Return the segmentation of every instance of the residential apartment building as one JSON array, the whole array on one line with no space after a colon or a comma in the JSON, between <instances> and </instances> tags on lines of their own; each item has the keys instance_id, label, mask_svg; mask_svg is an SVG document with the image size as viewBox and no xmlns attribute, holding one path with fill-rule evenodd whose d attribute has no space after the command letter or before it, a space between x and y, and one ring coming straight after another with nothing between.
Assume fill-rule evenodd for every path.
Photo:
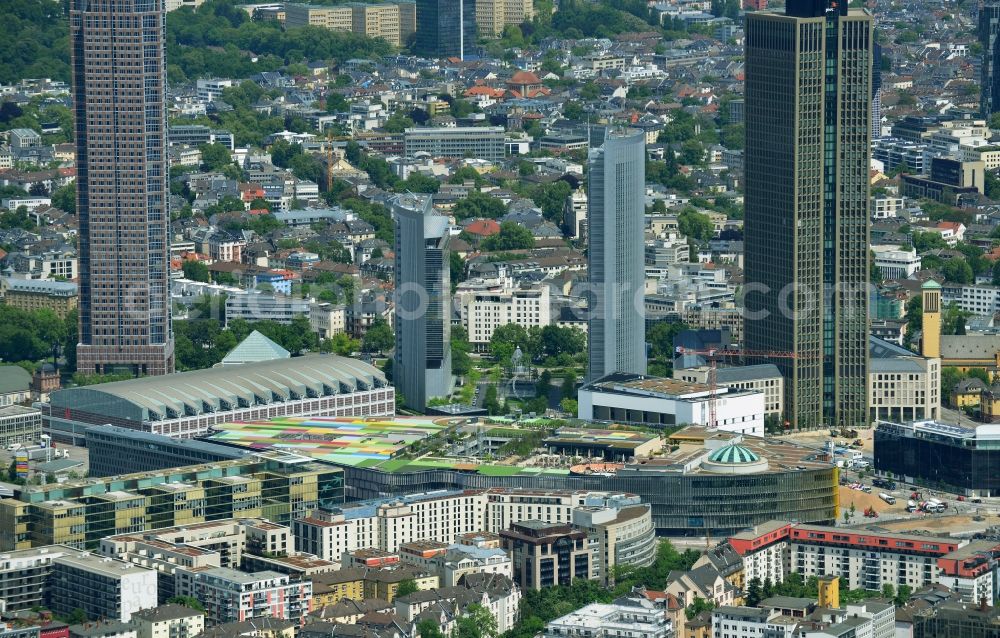
<instances>
[{"instance_id":1,"label":"residential apartment building","mask_svg":"<svg viewBox=\"0 0 1000 638\"><path fill-rule=\"evenodd\" d=\"M712 611L712 638L759 638L763 635L769 638L790 638L795 635L804 638L892 638L895 634L895 607L891 604L868 602L857 604L847 604L845 608L818 608L814 600L784 597L776 597L762 600L758 607L720 607Z\"/></svg>"},{"instance_id":2,"label":"residential apartment building","mask_svg":"<svg viewBox=\"0 0 1000 638\"><path fill-rule=\"evenodd\" d=\"M774 636L774 638L790 638L794 625L786 628L781 626L782 613L777 609L754 607L721 606L712 611L711 632L712 638L758 638L762 635Z\"/></svg>"},{"instance_id":3,"label":"residential apartment building","mask_svg":"<svg viewBox=\"0 0 1000 638\"><path fill-rule=\"evenodd\" d=\"M77 184L76 212L79 223L79 344L77 348L77 368L82 374L128 372L137 375L163 375L174 371L174 345L170 314L168 212L166 120L165 0L140 3L113 3L73 2L70 7L70 48L72 55Z\"/></svg>"},{"instance_id":4,"label":"residential apartment building","mask_svg":"<svg viewBox=\"0 0 1000 638\"><path fill-rule=\"evenodd\" d=\"M176 604L164 604L154 608L137 611L132 614L131 623L135 629L137 638L193 638L205 629L205 614L192 608Z\"/></svg>"},{"instance_id":5,"label":"residential apartment building","mask_svg":"<svg viewBox=\"0 0 1000 638\"><path fill-rule=\"evenodd\" d=\"M236 83L234 80L226 78L204 78L196 80L196 91L199 99L210 102L222 97L223 92L227 89L233 87Z\"/></svg>"},{"instance_id":6,"label":"residential apartment building","mask_svg":"<svg viewBox=\"0 0 1000 638\"><path fill-rule=\"evenodd\" d=\"M516 324L525 328L549 326L552 322L549 287L544 284L527 288L521 288L492 291L473 292L459 296L461 307L461 321L467 332L470 343L478 349L483 350L487 348L495 329L508 324Z\"/></svg>"},{"instance_id":7,"label":"residential apartment building","mask_svg":"<svg viewBox=\"0 0 1000 638\"><path fill-rule=\"evenodd\" d=\"M599 492L492 488L487 490L446 491L403 496L326 511L316 511L309 517L293 521L291 525L298 550L332 561L341 561L346 554L362 548L371 548L394 553L414 543L433 543L432 548L423 547L420 552L434 550L424 558L428 561L462 536L484 531L498 533L515 523L527 520L540 519L563 525L574 524L595 538L594 545L601 549L594 562L604 574L610 573L616 564L649 565L655 558L655 542L650 511L634 495ZM410 561L422 567L430 565L419 562L415 554Z\"/></svg>"},{"instance_id":8,"label":"residential apartment building","mask_svg":"<svg viewBox=\"0 0 1000 638\"><path fill-rule=\"evenodd\" d=\"M506 134L504 128L499 126L489 126L485 127L411 127L404 130L404 148L406 157L414 157L416 153L427 153L434 157L440 157L460 159L468 157L485 160L495 163L501 161L504 156L504 143Z\"/></svg>"},{"instance_id":9,"label":"residential apartment building","mask_svg":"<svg viewBox=\"0 0 1000 638\"><path fill-rule=\"evenodd\" d=\"M67 553L53 560L51 574L47 583L49 607L53 612L68 615L76 609L82 609L89 618L111 619L127 622L135 612L156 607L158 603L156 571L114 559L90 554Z\"/></svg>"},{"instance_id":10,"label":"residential apartment building","mask_svg":"<svg viewBox=\"0 0 1000 638\"><path fill-rule=\"evenodd\" d=\"M870 215L869 177L871 149L870 115L874 35L874 21L871 13L829 0L788 3L784 12L750 12L746 19L746 108L754 114L754 126L747 128L745 175L745 307L750 314L745 326L745 345L749 350L794 352L797 357L777 360L786 382L784 416L795 428L854 427L867 419L868 307L868 227ZM778 87L772 82L776 76L794 79Z\"/></svg>"},{"instance_id":11,"label":"residential apartment building","mask_svg":"<svg viewBox=\"0 0 1000 638\"><path fill-rule=\"evenodd\" d=\"M493 38L501 36L505 27L509 25L519 25L525 22L530 22L534 15L534 5L532 0L476 0L476 18L479 36Z\"/></svg>"},{"instance_id":12,"label":"residential apartment building","mask_svg":"<svg viewBox=\"0 0 1000 638\"><path fill-rule=\"evenodd\" d=\"M893 218L899 217L905 209L906 202L905 198L887 195L881 195L872 197L872 219L877 220Z\"/></svg>"},{"instance_id":13,"label":"residential apartment building","mask_svg":"<svg viewBox=\"0 0 1000 638\"><path fill-rule=\"evenodd\" d=\"M162 574L172 575L174 568L194 570L204 567L220 567L239 568L247 554L291 555L295 552L291 532L288 527L257 518L241 518L189 524L106 537L100 540L98 554L157 569ZM165 600L175 594L160 597Z\"/></svg>"},{"instance_id":14,"label":"residential apartment building","mask_svg":"<svg viewBox=\"0 0 1000 638\"><path fill-rule=\"evenodd\" d=\"M991 316L995 313L1000 312L1000 286L995 286L988 284L960 284L947 282L942 285L941 292L941 299L944 304L955 304L960 310L980 316Z\"/></svg>"},{"instance_id":15,"label":"residential apartment building","mask_svg":"<svg viewBox=\"0 0 1000 638\"><path fill-rule=\"evenodd\" d=\"M491 548L457 544L449 544L432 541L418 541L401 545L399 555L402 563L412 565L430 574L437 576L441 587L455 587L467 576L474 574L492 574L513 578L512 561L506 552L499 548Z\"/></svg>"},{"instance_id":16,"label":"residential apartment building","mask_svg":"<svg viewBox=\"0 0 1000 638\"><path fill-rule=\"evenodd\" d=\"M346 331L346 306L327 303L312 303L310 307L309 316L310 328L317 333L321 340L330 338Z\"/></svg>"},{"instance_id":17,"label":"residential apartment building","mask_svg":"<svg viewBox=\"0 0 1000 638\"><path fill-rule=\"evenodd\" d=\"M182 585L179 580L178 595L195 597L204 607L209 624L216 625L229 622L241 622L255 618L266 617L300 622L311 609L312 591L312 580L292 581L288 575L270 571L248 573L229 568L219 567L194 572Z\"/></svg>"},{"instance_id":18,"label":"residential apartment building","mask_svg":"<svg viewBox=\"0 0 1000 638\"><path fill-rule=\"evenodd\" d=\"M24 549L34 546L62 544L97 547L103 538L146 530L238 518L258 518L266 514L275 522L285 524L318 508L333 508L343 503L343 472L338 467L283 461L279 455L266 454L245 460L223 461L156 472L149 472L28 487L19 492L19 499L0 500L0 522L16 533L0 537L5 549Z\"/></svg>"},{"instance_id":19,"label":"residential apartment building","mask_svg":"<svg viewBox=\"0 0 1000 638\"><path fill-rule=\"evenodd\" d=\"M614 574L616 566L645 566L652 565L656 557L657 542L650 512L650 506L643 504L623 508L619 510L602 507L587 507L575 509L573 513L573 525L585 531L596 544L595 565L599 571L601 580L609 585L614 582Z\"/></svg>"},{"instance_id":20,"label":"residential apartment building","mask_svg":"<svg viewBox=\"0 0 1000 638\"><path fill-rule=\"evenodd\" d=\"M54 561L65 555L79 555L79 550L66 546L53 545L29 549L10 551L0 555L0 600L4 601L7 612L16 612L46 605L46 589ZM0 527L7 533L17 533L13 526L13 521L0 517Z\"/></svg>"},{"instance_id":21,"label":"residential apartment building","mask_svg":"<svg viewBox=\"0 0 1000 638\"><path fill-rule=\"evenodd\" d=\"M951 583L970 597L988 590L997 574L997 562L993 555L996 543L970 542L951 538L884 532L864 531L774 521L766 525L730 537L728 542L743 558L746 579L772 580L791 573L801 574L804 578L837 576L841 587L847 589L881 590L884 585L891 585L897 590L903 585L915 590L926 585Z\"/></svg>"},{"instance_id":22,"label":"residential apartment building","mask_svg":"<svg viewBox=\"0 0 1000 638\"><path fill-rule=\"evenodd\" d=\"M569 525L553 523L540 520L525 520L511 525L509 529L501 530L500 535L503 548L511 555L514 567L514 580L520 587L537 589L560 585L569 585L576 579L591 579L597 574L594 553L586 533Z\"/></svg>"},{"instance_id":23,"label":"residential apartment building","mask_svg":"<svg viewBox=\"0 0 1000 638\"><path fill-rule=\"evenodd\" d=\"M609 604L594 603L551 621L546 624L543 638L617 638L623 636L634 638L672 638L675 629L663 609L644 598L620 598Z\"/></svg>"},{"instance_id":24,"label":"residential apartment building","mask_svg":"<svg viewBox=\"0 0 1000 638\"><path fill-rule=\"evenodd\" d=\"M47 279L23 279L12 277L5 277L0 283L0 294L4 304L30 312L46 308L55 313L61 318L65 318L71 311L76 309L78 298L76 284L68 281L55 281Z\"/></svg>"},{"instance_id":25,"label":"residential apartment building","mask_svg":"<svg viewBox=\"0 0 1000 638\"><path fill-rule=\"evenodd\" d=\"M607 136L603 145L589 152L588 207L588 268L591 302L588 336L589 351L587 381L591 382L613 373L646 374L645 330L645 307L635 301L644 289L644 259L639 247L643 245L645 214L645 138L642 132L631 131Z\"/></svg>"}]
</instances>

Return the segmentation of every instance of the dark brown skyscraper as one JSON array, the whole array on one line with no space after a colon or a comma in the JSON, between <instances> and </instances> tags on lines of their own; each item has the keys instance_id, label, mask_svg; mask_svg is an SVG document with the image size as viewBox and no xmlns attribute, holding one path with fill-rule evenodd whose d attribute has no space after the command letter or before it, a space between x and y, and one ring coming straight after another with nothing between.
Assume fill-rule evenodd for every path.
<instances>
[{"instance_id":1,"label":"dark brown skyscraper","mask_svg":"<svg viewBox=\"0 0 1000 638\"><path fill-rule=\"evenodd\" d=\"M868 423L867 390L868 338L867 307L869 191L873 25L872 15L838 0L787 0L785 13L751 12L746 18L745 283L745 343L749 350L795 353L796 359L775 359L785 378L785 418L798 427L842 426L855 427Z\"/></svg>"},{"instance_id":2,"label":"dark brown skyscraper","mask_svg":"<svg viewBox=\"0 0 1000 638\"><path fill-rule=\"evenodd\" d=\"M163 0L71 0L71 35L76 147L79 230L79 300L80 332L77 353L79 371L86 373L127 372L150 375L173 372L174 360L168 288L167 183L164 98L165 80Z\"/></svg>"}]
</instances>

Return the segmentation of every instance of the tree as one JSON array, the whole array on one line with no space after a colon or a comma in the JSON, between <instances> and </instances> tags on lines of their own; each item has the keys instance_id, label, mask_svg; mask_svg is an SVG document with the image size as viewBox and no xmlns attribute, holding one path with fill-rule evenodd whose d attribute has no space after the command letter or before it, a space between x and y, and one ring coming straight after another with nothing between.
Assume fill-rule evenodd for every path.
<instances>
[{"instance_id":1,"label":"tree","mask_svg":"<svg viewBox=\"0 0 1000 638\"><path fill-rule=\"evenodd\" d=\"M512 221L507 221L502 223L499 232L486 238L482 243L483 249L489 251L502 251L524 249L529 249L534 247L534 238L530 230Z\"/></svg>"},{"instance_id":2,"label":"tree","mask_svg":"<svg viewBox=\"0 0 1000 638\"><path fill-rule=\"evenodd\" d=\"M911 237L913 247L920 253L935 249L945 249L949 248L947 242L943 239L939 233L929 232L914 231Z\"/></svg>"},{"instance_id":3,"label":"tree","mask_svg":"<svg viewBox=\"0 0 1000 638\"><path fill-rule=\"evenodd\" d=\"M342 356L349 356L360 350L360 340L352 339L347 333L338 333L329 338L322 343L320 348L322 352L332 353Z\"/></svg>"},{"instance_id":4,"label":"tree","mask_svg":"<svg viewBox=\"0 0 1000 638\"><path fill-rule=\"evenodd\" d=\"M226 166L232 163L232 160L229 149L223 145L216 142L211 144L204 144L199 147L202 158L201 166L202 170L212 172L221 170Z\"/></svg>"},{"instance_id":5,"label":"tree","mask_svg":"<svg viewBox=\"0 0 1000 638\"><path fill-rule=\"evenodd\" d=\"M755 577L749 581L745 603L749 607L756 607L762 599L762 586L759 578Z\"/></svg>"},{"instance_id":6,"label":"tree","mask_svg":"<svg viewBox=\"0 0 1000 638\"><path fill-rule=\"evenodd\" d=\"M182 263L182 269L185 278L193 281L204 282L209 282L209 271L207 265L201 261L187 260Z\"/></svg>"},{"instance_id":7,"label":"tree","mask_svg":"<svg viewBox=\"0 0 1000 638\"><path fill-rule=\"evenodd\" d=\"M586 347L586 335L581 331L568 327L561 327L553 325L542 327L539 334L541 350L541 354L547 357L558 357L565 354L573 355L585 351Z\"/></svg>"},{"instance_id":8,"label":"tree","mask_svg":"<svg viewBox=\"0 0 1000 638\"><path fill-rule=\"evenodd\" d=\"M710 611L715 608L715 604L700 597L696 596L692 604L685 609L685 614L690 621L703 612Z\"/></svg>"},{"instance_id":9,"label":"tree","mask_svg":"<svg viewBox=\"0 0 1000 638\"><path fill-rule=\"evenodd\" d=\"M563 412L573 415L578 415L578 401L574 399L567 398L563 398L560 402L560 407Z\"/></svg>"},{"instance_id":10,"label":"tree","mask_svg":"<svg viewBox=\"0 0 1000 638\"><path fill-rule=\"evenodd\" d=\"M74 181L57 189L52 193L51 198L53 206L69 213L75 214L76 210L76 186Z\"/></svg>"},{"instance_id":11,"label":"tree","mask_svg":"<svg viewBox=\"0 0 1000 638\"><path fill-rule=\"evenodd\" d=\"M458 284L465 280L464 274L465 272L464 262L460 255L456 252L453 251L449 253L449 271L452 290L453 293Z\"/></svg>"},{"instance_id":12,"label":"tree","mask_svg":"<svg viewBox=\"0 0 1000 638\"><path fill-rule=\"evenodd\" d=\"M705 156L705 150L702 143L695 139L691 139L682 143L679 156L680 163L687 165L697 165L703 163Z\"/></svg>"},{"instance_id":13,"label":"tree","mask_svg":"<svg viewBox=\"0 0 1000 638\"><path fill-rule=\"evenodd\" d=\"M406 596L415 593L420 590L414 579L404 579L397 585L396 596L397 598Z\"/></svg>"},{"instance_id":14,"label":"tree","mask_svg":"<svg viewBox=\"0 0 1000 638\"><path fill-rule=\"evenodd\" d=\"M896 594L894 586L890 583L885 583L882 587L882 597L889 599L894 599Z\"/></svg>"},{"instance_id":15,"label":"tree","mask_svg":"<svg viewBox=\"0 0 1000 638\"><path fill-rule=\"evenodd\" d=\"M418 172L414 172L408 178L397 185L399 190L417 193L437 193L440 187L440 182L436 179Z\"/></svg>"},{"instance_id":16,"label":"tree","mask_svg":"<svg viewBox=\"0 0 1000 638\"><path fill-rule=\"evenodd\" d=\"M485 392L483 406L491 416L501 415L502 411L502 407L498 399L498 392L496 386L491 384L487 388Z\"/></svg>"},{"instance_id":17,"label":"tree","mask_svg":"<svg viewBox=\"0 0 1000 638\"><path fill-rule=\"evenodd\" d=\"M522 347L522 352L526 350L529 339L527 331L523 326L511 323L497 327L492 334L489 347L491 354L497 362L505 366L509 365L511 358L517 347Z\"/></svg>"},{"instance_id":18,"label":"tree","mask_svg":"<svg viewBox=\"0 0 1000 638\"><path fill-rule=\"evenodd\" d=\"M386 132L398 134L403 133L405 129L413 127L415 123L407 114L400 112L395 112L387 120L383 128Z\"/></svg>"},{"instance_id":19,"label":"tree","mask_svg":"<svg viewBox=\"0 0 1000 638\"><path fill-rule=\"evenodd\" d=\"M538 185L529 191L528 195L542 211L545 218L550 221L561 219L567 198L571 193L573 189L571 185L563 179L559 179L550 183Z\"/></svg>"},{"instance_id":20,"label":"tree","mask_svg":"<svg viewBox=\"0 0 1000 638\"><path fill-rule=\"evenodd\" d=\"M465 328L461 326L454 326L451 331L452 372L457 375L465 375L472 371L472 363L470 355L471 348Z\"/></svg>"},{"instance_id":21,"label":"tree","mask_svg":"<svg viewBox=\"0 0 1000 638\"><path fill-rule=\"evenodd\" d=\"M205 609L201 602L196 598L192 596L175 596L168 599L167 603L175 604L187 607L194 610L204 612Z\"/></svg>"},{"instance_id":22,"label":"tree","mask_svg":"<svg viewBox=\"0 0 1000 638\"><path fill-rule=\"evenodd\" d=\"M942 269L942 273L947 281L963 284L970 284L974 279L973 271L968 262L962 259L953 258L944 262Z\"/></svg>"},{"instance_id":23,"label":"tree","mask_svg":"<svg viewBox=\"0 0 1000 638\"><path fill-rule=\"evenodd\" d=\"M583 105L579 101L571 100L564 104L563 109L563 115L566 119L573 120L582 120L584 115Z\"/></svg>"},{"instance_id":24,"label":"tree","mask_svg":"<svg viewBox=\"0 0 1000 638\"><path fill-rule=\"evenodd\" d=\"M681 233L687 237L700 241L706 241L714 236L714 226L711 220L708 216L690 208L685 208L678 216L678 228Z\"/></svg>"},{"instance_id":25,"label":"tree","mask_svg":"<svg viewBox=\"0 0 1000 638\"><path fill-rule=\"evenodd\" d=\"M395 342L392 329L382 317L377 316L362 338L361 347L363 352L370 353L382 353L391 350Z\"/></svg>"},{"instance_id":26,"label":"tree","mask_svg":"<svg viewBox=\"0 0 1000 638\"><path fill-rule=\"evenodd\" d=\"M86 612L81 608L78 607L73 609L71 613L66 618L67 624L74 625L78 625L86 623L88 619Z\"/></svg>"},{"instance_id":27,"label":"tree","mask_svg":"<svg viewBox=\"0 0 1000 638\"><path fill-rule=\"evenodd\" d=\"M576 387L576 376L573 372L569 372L564 378L562 386L562 396L566 399L572 399L577 396Z\"/></svg>"},{"instance_id":28,"label":"tree","mask_svg":"<svg viewBox=\"0 0 1000 638\"><path fill-rule=\"evenodd\" d=\"M416 627L419 638L446 638L442 632L438 623L433 620L428 618L420 621L417 623Z\"/></svg>"},{"instance_id":29,"label":"tree","mask_svg":"<svg viewBox=\"0 0 1000 638\"><path fill-rule=\"evenodd\" d=\"M496 619L488 609L478 604L473 604L466 608L465 612L456 622L455 638L496 638L498 635Z\"/></svg>"},{"instance_id":30,"label":"tree","mask_svg":"<svg viewBox=\"0 0 1000 638\"><path fill-rule=\"evenodd\" d=\"M467 197L457 202L452 211L457 219L478 218L483 217L493 219L499 218L506 214L507 208L501 200L478 191L471 191Z\"/></svg>"},{"instance_id":31,"label":"tree","mask_svg":"<svg viewBox=\"0 0 1000 638\"><path fill-rule=\"evenodd\" d=\"M548 369L544 369L535 385L536 397L542 397L547 399L552 385L552 374Z\"/></svg>"},{"instance_id":32,"label":"tree","mask_svg":"<svg viewBox=\"0 0 1000 638\"><path fill-rule=\"evenodd\" d=\"M479 172L474 168L470 166L463 166L459 168L449 177L448 182L452 184L462 184L467 181L472 181L479 185L483 183L483 179Z\"/></svg>"},{"instance_id":33,"label":"tree","mask_svg":"<svg viewBox=\"0 0 1000 638\"><path fill-rule=\"evenodd\" d=\"M894 597L894 604L899 607L906 605L912 593L912 588L908 585L900 585L896 594Z\"/></svg>"}]
</instances>

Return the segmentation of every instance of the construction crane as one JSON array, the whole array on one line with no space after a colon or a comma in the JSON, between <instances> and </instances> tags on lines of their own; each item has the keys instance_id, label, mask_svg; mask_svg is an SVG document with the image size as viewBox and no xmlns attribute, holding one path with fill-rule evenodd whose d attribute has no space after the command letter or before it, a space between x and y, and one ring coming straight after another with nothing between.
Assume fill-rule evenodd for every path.
<instances>
[{"instance_id":1,"label":"construction crane","mask_svg":"<svg viewBox=\"0 0 1000 638\"><path fill-rule=\"evenodd\" d=\"M677 354L686 355L697 355L706 357L709 363L708 381L709 391L709 415L706 429L710 431L716 430L718 426L717 417L717 363L718 357L726 357L777 358L796 359L801 357L798 353L787 351L773 351L739 350L721 348L703 349L694 349L677 346L675 350Z\"/></svg>"}]
</instances>

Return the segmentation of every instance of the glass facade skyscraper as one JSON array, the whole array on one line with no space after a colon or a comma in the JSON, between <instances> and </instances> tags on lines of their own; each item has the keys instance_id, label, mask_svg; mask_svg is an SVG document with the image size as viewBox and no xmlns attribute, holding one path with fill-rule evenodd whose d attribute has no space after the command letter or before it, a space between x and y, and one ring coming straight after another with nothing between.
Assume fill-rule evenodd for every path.
<instances>
[{"instance_id":1,"label":"glass facade skyscraper","mask_svg":"<svg viewBox=\"0 0 1000 638\"><path fill-rule=\"evenodd\" d=\"M476 0L416 0L416 32L415 51L421 55L440 58L449 57L458 57L463 59L474 50L478 33L476 17Z\"/></svg>"},{"instance_id":2,"label":"glass facade skyscraper","mask_svg":"<svg viewBox=\"0 0 1000 638\"><path fill-rule=\"evenodd\" d=\"M982 47L981 84L981 114L988 118L991 114L1000 110L1000 79L997 75L1000 64L1000 43L997 38L1000 33L1000 0L987 0L979 6L978 27L977 32L979 41Z\"/></svg>"},{"instance_id":3,"label":"glass facade skyscraper","mask_svg":"<svg viewBox=\"0 0 1000 638\"><path fill-rule=\"evenodd\" d=\"M857 426L867 423L867 317L869 185L873 48L873 21L870 14L830 0L789 0L784 14L764 12L747 14L746 28L745 260L745 339L748 350L795 354L795 358L775 358L786 380L784 416L796 427Z\"/></svg>"},{"instance_id":4,"label":"glass facade skyscraper","mask_svg":"<svg viewBox=\"0 0 1000 638\"><path fill-rule=\"evenodd\" d=\"M402 394L406 407L423 412L429 398L449 395L451 387L450 309L450 265L447 244L449 236L448 218L434 212L430 196L399 195L393 205L396 220L395 255L395 281L396 289L395 326L396 342L393 371L393 384Z\"/></svg>"},{"instance_id":5,"label":"glass facade skyscraper","mask_svg":"<svg viewBox=\"0 0 1000 638\"><path fill-rule=\"evenodd\" d=\"M168 282L169 252L165 113L164 0L72 0L70 20L77 177L77 213L79 221L79 319L78 371L85 373L128 372L153 376L174 371L174 358Z\"/></svg>"},{"instance_id":6,"label":"glass facade skyscraper","mask_svg":"<svg viewBox=\"0 0 1000 638\"><path fill-rule=\"evenodd\" d=\"M591 150L589 160L588 199L588 259L590 315L588 332L589 350L588 382L616 372L646 374L644 288L645 138L642 132L629 131L620 133L609 132L602 146Z\"/></svg>"}]
</instances>

